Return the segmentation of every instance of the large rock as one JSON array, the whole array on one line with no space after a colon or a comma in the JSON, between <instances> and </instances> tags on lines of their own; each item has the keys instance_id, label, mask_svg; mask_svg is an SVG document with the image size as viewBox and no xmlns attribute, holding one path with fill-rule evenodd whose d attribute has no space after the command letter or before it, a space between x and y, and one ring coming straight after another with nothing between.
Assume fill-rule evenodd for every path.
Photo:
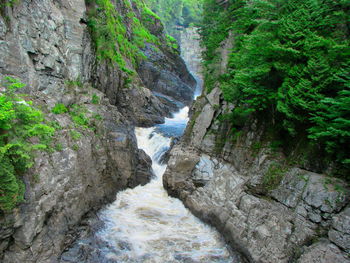
<instances>
[{"instance_id":1,"label":"large rock","mask_svg":"<svg viewBox=\"0 0 350 263\"><path fill-rule=\"evenodd\" d=\"M180 32L180 43L181 55L185 62L188 68L191 73L195 78L197 82L197 96L201 92L203 83L203 78L202 74L203 70L202 64L202 55L203 49L200 44L200 36L198 32L198 28L194 27L187 28L183 28Z\"/></svg>"},{"instance_id":2,"label":"large rock","mask_svg":"<svg viewBox=\"0 0 350 263\"><path fill-rule=\"evenodd\" d=\"M336 263L348 263L350 262L349 258L344 257L344 254L340 251L338 247L324 240L324 241L316 243L308 248L307 248L305 252L297 262L300 263L331 263L329 262Z\"/></svg>"},{"instance_id":3,"label":"large rock","mask_svg":"<svg viewBox=\"0 0 350 263\"><path fill-rule=\"evenodd\" d=\"M138 68L138 72L145 86L157 94L165 95L175 100L174 103L177 101L181 102L186 105L191 104L196 86L196 82L192 75L188 71L182 58L175 54L171 53L167 49L162 49L160 52L150 45L147 45L143 51L148 60L143 61Z\"/></svg>"},{"instance_id":4,"label":"large rock","mask_svg":"<svg viewBox=\"0 0 350 263\"><path fill-rule=\"evenodd\" d=\"M349 201L350 192L344 181L294 167L285 166L285 160L282 154L271 149L268 142L261 142L262 132L255 121L248 127L243 128L239 137L230 136L230 127L224 122L218 122L215 118L231 107L220 99L220 92L214 88L210 94L205 94L199 98L192 108L192 115L184 137L170 152L169 164L163 178L164 185L170 195L180 198L189 209L198 217L216 227L232 247L240 252L251 262L285 263L298 260L298 262L348 262L349 240L349 208L345 209ZM183 164L184 160L191 160L191 165L187 166ZM317 242L324 237L329 237L323 242Z\"/></svg>"},{"instance_id":5,"label":"large rock","mask_svg":"<svg viewBox=\"0 0 350 263\"><path fill-rule=\"evenodd\" d=\"M112 201L119 190L148 182L152 175L150 168L151 162L144 152L137 149L133 125L149 126L162 122L165 116L170 116L171 112L181 106L176 100L180 100L178 93L185 96L188 104L193 92L195 82L177 53L164 45L164 34L163 27L159 21L150 24L150 30L160 38L159 54L153 52L150 57L154 57L151 67L158 63L157 70L162 70L162 76L157 83L161 86L165 83L166 89L172 89L172 93L165 97L157 96L143 83L148 83L149 79L141 79L147 75L135 75L131 84L127 82L128 76L114 64L106 61L97 61L87 25L85 0L22 0L1 9L0 20L0 80L6 75L15 76L28 85L21 92L30 94L34 102L40 105L48 115L49 120L59 124L63 128L58 130L55 143L60 147L52 153L41 153L37 155L34 166L24 177L26 187L25 202L11 213L0 215L0 262L53 262L67 244L67 234L72 232L86 213ZM48 113L56 103L63 103L68 107L73 104L78 104L87 109L87 114L90 119L96 118L95 132L78 128L67 114L56 115ZM113 1L118 11L122 15L129 11L123 1ZM71 135L73 129L77 129L83 136L74 140ZM133 2L133 9L137 17L141 18L141 12ZM94 95L100 98L100 104L90 103ZM125 27L130 32L131 23ZM179 85L179 92L175 91Z\"/></svg>"},{"instance_id":6,"label":"large rock","mask_svg":"<svg viewBox=\"0 0 350 263\"><path fill-rule=\"evenodd\" d=\"M108 99L103 98L104 95L97 90L87 87L80 92L76 91L74 95L70 96L68 90L67 97L71 97L72 103L78 104L87 109L86 117L93 119L96 115L100 116L95 125L95 132L77 127L71 119L68 114L50 114L49 119L58 123L61 128L57 132L54 140L54 144L61 147L52 153L41 153L37 155L34 167L25 175L26 189L25 202L11 214L1 217L0 244L3 262L53 262L66 245L66 234L73 230L87 212L98 209L103 205L114 200L117 191L125 188L147 183L152 176L151 167L151 161L143 151L138 150L134 132L128 121L119 113L116 107L109 104ZM35 103L44 106L51 98L38 93L39 97L34 98ZM101 98L101 104L97 105L90 103L93 93ZM71 136L73 132L78 132L83 136L79 138Z\"/></svg>"},{"instance_id":7,"label":"large rock","mask_svg":"<svg viewBox=\"0 0 350 263\"><path fill-rule=\"evenodd\" d=\"M251 180L256 174L243 175L231 164L219 159L195 151L180 143L174 147L170 155L169 165L163 178L165 187L171 195L180 198L193 213L216 227L224 236L234 249L239 249L251 262L289 262L295 255L299 249L313 240L317 240L317 236L326 234L328 228L332 223L333 229L329 232L330 240L343 249L348 249L347 209L342 214L336 215L344 206L348 197L346 194L328 189L316 182L324 182L324 176L298 169L293 169L288 172L278 188L261 196L260 191L256 192L251 184ZM344 258L345 254L338 248L334 258ZM319 257L326 263L328 257ZM189 166L183 163L190 159Z\"/></svg>"},{"instance_id":8,"label":"large rock","mask_svg":"<svg viewBox=\"0 0 350 263\"><path fill-rule=\"evenodd\" d=\"M350 207L347 207L345 210L332 218L332 228L329 232L329 239L334 243L349 253L350 253Z\"/></svg>"}]
</instances>

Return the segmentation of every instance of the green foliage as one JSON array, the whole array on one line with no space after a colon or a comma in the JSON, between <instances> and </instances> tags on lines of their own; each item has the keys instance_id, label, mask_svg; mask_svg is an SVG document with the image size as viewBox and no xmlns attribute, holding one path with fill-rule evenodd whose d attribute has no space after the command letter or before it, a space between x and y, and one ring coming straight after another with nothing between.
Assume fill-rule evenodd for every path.
<instances>
[{"instance_id":1,"label":"green foliage","mask_svg":"<svg viewBox=\"0 0 350 263\"><path fill-rule=\"evenodd\" d=\"M81 138L82 134L77 131L73 129L73 130L70 131L71 138L74 140L79 140Z\"/></svg>"},{"instance_id":2,"label":"green foliage","mask_svg":"<svg viewBox=\"0 0 350 263\"><path fill-rule=\"evenodd\" d=\"M21 1L19 0L1 0L0 7L1 8L5 7L6 6L10 6L10 7L14 6L14 5L19 3Z\"/></svg>"},{"instance_id":3,"label":"green foliage","mask_svg":"<svg viewBox=\"0 0 350 263\"><path fill-rule=\"evenodd\" d=\"M51 137L54 135L55 129L45 123L44 117L43 113L32 106L32 102L24 100L24 96L17 95L15 91L25 86L16 79L7 76L2 82L1 86L5 89L0 95L0 210L4 211L11 210L18 203L23 201L24 185L20 177L25 171L33 165L33 155L35 151L47 149Z\"/></svg>"},{"instance_id":4,"label":"green foliage","mask_svg":"<svg viewBox=\"0 0 350 263\"><path fill-rule=\"evenodd\" d=\"M176 50L180 49L179 48L177 41L175 38L167 34L166 37L167 41L167 45Z\"/></svg>"},{"instance_id":5,"label":"green foliage","mask_svg":"<svg viewBox=\"0 0 350 263\"><path fill-rule=\"evenodd\" d=\"M62 151L63 149L63 145L60 143L59 143L55 145L55 150L58 151Z\"/></svg>"},{"instance_id":6,"label":"green foliage","mask_svg":"<svg viewBox=\"0 0 350 263\"><path fill-rule=\"evenodd\" d=\"M215 82L219 82L224 95L224 99L235 104L234 115L249 111L272 118L272 123L281 123L290 136L304 136L309 138L309 143L316 143L323 148L324 154L350 168L350 92L349 75L350 69L349 26L350 16L348 2L341 0L289 0L285 1L279 0L230 0L227 8L218 5L215 0L204 0L204 17L200 32L202 37L202 42L206 49L204 52L206 85L209 90ZM230 52L228 69L226 73L220 76L213 74L216 66L220 61L220 54L217 50L223 40L227 38L230 31L233 35L233 48ZM239 117L237 127L242 124ZM236 124L236 118L232 118Z\"/></svg>"},{"instance_id":7,"label":"green foliage","mask_svg":"<svg viewBox=\"0 0 350 263\"><path fill-rule=\"evenodd\" d=\"M102 120L103 119L101 115L99 114L94 114L93 117L95 120Z\"/></svg>"},{"instance_id":8,"label":"green foliage","mask_svg":"<svg viewBox=\"0 0 350 263\"><path fill-rule=\"evenodd\" d=\"M86 108L80 105L74 104L70 107L69 112L69 113L73 122L74 122L77 127L88 128L90 123L90 121L88 117L86 116L87 110Z\"/></svg>"},{"instance_id":9,"label":"green foliage","mask_svg":"<svg viewBox=\"0 0 350 263\"><path fill-rule=\"evenodd\" d=\"M94 104L99 104L100 102L100 97L95 94L92 95L91 103Z\"/></svg>"},{"instance_id":10,"label":"green foliage","mask_svg":"<svg viewBox=\"0 0 350 263\"><path fill-rule=\"evenodd\" d=\"M52 111L52 113L56 114L60 114L68 112L68 110L64 104L60 103L56 103L54 107L53 107L51 111Z\"/></svg>"},{"instance_id":11,"label":"green foliage","mask_svg":"<svg viewBox=\"0 0 350 263\"><path fill-rule=\"evenodd\" d=\"M67 80L66 79L65 84L68 89L72 89L76 87L83 88L83 84L81 80L80 79L79 77L78 79L74 80Z\"/></svg>"},{"instance_id":12,"label":"green foliage","mask_svg":"<svg viewBox=\"0 0 350 263\"><path fill-rule=\"evenodd\" d=\"M202 2L201 0L146 0L147 5L157 14L165 25L167 32L171 35L176 35L177 31L176 26L181 25L187 27L200 21Z\"/></svg>"},{"instance_id":13,"label":"green foliage","mask_svg":"<svg viewBox=\"0 0 350 263\"><path fill-rule=\"evenodd\" d=\"M72 147L74 151L78 151L79 150L79 146L76 144L74 144L73 147Z\"/></svg>"},{"instance_id":14,"label":"green foliage","mask_svg":"<svg viewBox=\"0 0 350 263\"><path fill-rule=\"evenodd\" d=\"M145 57L139 49L145 47L145 42L152 43L157 43L157 38L151 34L148 30L139 20L136 16L131 6L129 1L121 1L121 3L124 7L128 11L124 17L119 13L117 11L112 0L91 0L86 2L89 4L88 17L89 15L88 25L96 48L97 58L101 60L108 60L109 62L116 63L120 68L122 70L130 75L134 75L134 72L128 68L128 60L136 67L138 61ZM147 14L151 15L152 13L145 5L142 1L135 1L136 5ZM132 25L132 32L129 33L125 25Z\"/></svg>"},{"instance_id":15,"label":"green foliage","mask_svg":"<svg viewBox=\"0 0 350 263\"><path fill-rule=\"evenodd\" d=\"M155 18L159 20L161 20L161 18L151 10L148 7L144 7L143 12L143 17L147 18L145 19L150 19L151 17Z\"/></svg>"},{"instance_id":16,"label":"green foliage","mask_svg":"<svg viewBox=\"0 0 350 263\"><path fill-rule=\"evenodd\" d=\"M263 178L262 185L263 186L265 190L269 191L277 188L281 182L284 177L286 172L286 168L281 165L276 163L272 163L265 174Z\"/></svg>"}]
</instances>

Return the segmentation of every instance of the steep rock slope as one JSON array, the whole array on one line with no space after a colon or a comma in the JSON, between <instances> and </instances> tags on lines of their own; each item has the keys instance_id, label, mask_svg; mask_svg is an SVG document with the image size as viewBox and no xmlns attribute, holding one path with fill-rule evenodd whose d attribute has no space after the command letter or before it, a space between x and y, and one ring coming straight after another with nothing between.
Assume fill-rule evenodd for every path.
<instances>
[{"instance_id":1,"label":"steep rock slope","mask_svg":"<svg viewBox=\"0 0 350 263\"><path fill-rule=\"evenodd\" d=\"M36 108L40 108L46 115L47 121L56 127L56 133L52 141L52 147L50 151L36 153L34 165L20 178L26 184L25 201L12 211L0 212L0 259L4 262L52 262L68 243L67 233L74 233L74 229L84 215L91 210L99 209L102 205L113 200L118 190L147 182L152 175L149 158L137 148L133 125L150 125L160 121L176 107L175 98L158 98L143 84L147 82L136 74L132 77L116 63L98 58L99 51L88 30L89 19L85 12L92 6L87 6L83 0L37 1L22 0L14 4L9 0L7 6L1 5L0 26L0 78L9 75L19 78L27 86L20 91L26 94ZM169 74L173 81L163 86L167 89L173 88L180 83L188 93L193 93L195 83L176 51L166 46L162 24L156 19L148 26L150 31L155 32L162 41L153 44L161 56L170 58L161 60L164 65L164 78ZM128 12L141 19L141 9L135 2L122 1L112 6L121 17ZM140 69L129 61L125 58L128 68L135 72ZM56 106L60 106L63 110L53 113ZM125 19L125 28L130 31L130 26ZM148 69L145 65L143 72Z\"/></svg>"},{"instance_id":2,"label":"steep rock slope","mask_svg":"<svg viewBox=\"0 0 350 263\"><path fill-rule=\"evenodd\" d=\"M187 66L192 75L194 76L197 82L197 88L196 95L200 94L203 84L203 80L202 71L203 73L202 62L201 54L203 49L200 45L200 36L198 33L198 27L189 27L183 29L180 33L180 43L181 55L186 63Z\"/></svg>"},{"instance_id":3,"label":"steep rock slope","mask_svg":"<svg viewBox=\"0 0 350 263\"><path fill-rule=\"evenodd\" d=\"M237 134L231 133L232 123L220 117L234 107L223 100L222 93L217 86L212 91L199 97L193 106L189 123L184 137L171 151L167 170L163 179L164 185L170 194L181 199L190 210L200 218L216 227L220 231L231 246L243 253L249 262L349 262L349 199L350 193L346 183L341 180L298 168L286 159L278 148L272 145L263 123L253 119ZM223 42L217 51L221 56L213 68L214 75L225 71L231 42L230 38Z\"/></svg>"}]
</instances>

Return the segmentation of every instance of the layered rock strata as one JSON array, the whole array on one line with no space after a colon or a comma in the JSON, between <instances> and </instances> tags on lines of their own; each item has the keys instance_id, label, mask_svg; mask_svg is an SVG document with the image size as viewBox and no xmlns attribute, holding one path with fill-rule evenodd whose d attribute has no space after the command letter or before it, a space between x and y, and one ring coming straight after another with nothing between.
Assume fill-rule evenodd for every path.
<instances>
[{"instance_id":1,"label":"layered rock strata","mask_svg":"<svg viewBox=\"0 0 350 263\"><path fill-rule=\"evenodd\" d=\"M165 93L155 82L154 87L159 93L168 95L170 103L156 95L146 85L148 80L142 79L142 74L135 76L132 82L128 85L126 74L115 65L106 61L97 60L87 25L86 5L84 0L62 0L58 1L46 0L24 0L1 8L0 21L0 79L8 75L19 78L27 87L20 91L27 94L37 107L47 114L47 121L56 125L56 134L53 140L54 150L37 153L34 166L22 177L26 185L25 201L12 211L0 214L0 262L54 262L69 242L67 234L73 232L85 214L113 200L118 190L148 182L152 176L150 160L143 151L138 150L134 133L133 125L149 126L163 121L164 116L169 116L171 111L178 107L176 100L180 100L179 104L189 102ZM193 94L194 81L179 56L161 43L159 49L161 61L164 65L162 76L177 80L168 83L164 90L173 89L180 83L186 91ZM90 120L91 127L80 127L68 113L52 114L52 108L59 103L64 104L67 108L78 107L84 111L84 116ZM150 28L160 36L164 34L162 25L159 21ZM115 4L118 12L122 15L125 10L121 1ZM141 14L133 7L137 17ZM148 66L141 66L145 72ZM159 63L154 58L153 63Z\"/></svg>"}]
</instances>

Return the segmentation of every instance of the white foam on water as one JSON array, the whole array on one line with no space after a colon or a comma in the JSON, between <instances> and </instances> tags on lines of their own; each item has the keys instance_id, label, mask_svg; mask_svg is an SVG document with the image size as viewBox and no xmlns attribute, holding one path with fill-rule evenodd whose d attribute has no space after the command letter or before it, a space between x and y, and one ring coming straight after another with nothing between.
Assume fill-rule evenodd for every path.
<instances>
[{"instance_id":1,"label":"white foam on water","mask_svg":"<svg viewBox=\"0 0 350 263\"><path fill-rule=\"evenodd\" d=\"M117 194L116 201L100 214L106 223L106 227L97 234L114 249L114 253L108 254L109 258L122 262L162 263L169 262L199 262L203 263L222 262L232 262L233 260L220 236L216 231L193 216L180 200L169 197L162 184L162 176L167 167L157 162L159 153L170 146L170 139L155 132L155 128L135 128L139 148L144 150L153 160L152 167L156 177L145 186L139 186L133 189L128 189ZM167 120L165 124L183 123L188 121L188 107L186 107Z\"/></svg>"}]
</instances>

